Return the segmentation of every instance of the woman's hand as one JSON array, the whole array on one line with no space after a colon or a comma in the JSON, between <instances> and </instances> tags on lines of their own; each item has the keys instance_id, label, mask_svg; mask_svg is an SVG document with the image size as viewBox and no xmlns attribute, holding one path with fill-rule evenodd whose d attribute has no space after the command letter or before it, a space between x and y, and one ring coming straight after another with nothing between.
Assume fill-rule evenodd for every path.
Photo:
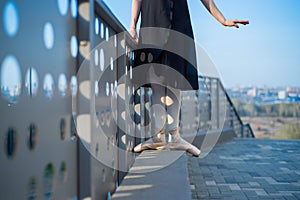
<instances>
[{"instance_id":1,"label":"woman's hand","mask_svg":"<svg viewBox=\"0 0 300 200\"><path fill-rule=\"evenodd\" d=\"M138 37L136 28L130 28L130 31L129 32L131 36L134 40L136 43L137 45L138 43Z\"/></svg>"},{"instance_id":2,"label":"woman's hand","mask_svg":"<svg viewBox=\"0 0 300 200\"><path fill-rule=\"evenodd\" d=\"M239 25L237 24L241 24L245 25L249 24L249 21L247 20L240 20L236 19L232 19L230 20L225 20L223 24L224 26L233 27L233 26L237 28L239 28Z\"/></svg>"},{"instance_id":3,"label":"woman's hand","mask_svg":"<svg viewBox=\"0 0 300 200\"><path fill-rule=\"evenodd\" d=\"M136 29L136 25L140 14L141 8L141 6L142 0L132 0L132 9L130 28L129 32L132 37L137 44L138 42L138 37Z\"/></svg>"}]
</instances>

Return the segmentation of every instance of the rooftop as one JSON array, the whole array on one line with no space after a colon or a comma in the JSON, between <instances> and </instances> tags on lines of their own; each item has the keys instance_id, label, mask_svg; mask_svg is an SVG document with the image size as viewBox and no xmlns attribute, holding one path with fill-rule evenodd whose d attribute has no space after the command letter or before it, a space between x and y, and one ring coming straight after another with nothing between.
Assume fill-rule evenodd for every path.
<instances>
[{"instance_id":1,"label":"rooftop","mask_svg":"<svg viewBox=\"0 0 300 200\"><path fill-rule=\"evenodd\" d=\"M130 171L113 196L113 199L202 199L235 199L239 200L258 199L300 199L300 140L247 139L235 138L229 142L218 144L204 157L195 158L179 151L145 151L137 157L137 159ZM175 162L169 162L172 158ZM152 169L148 171L144 169Z\"/></svg>"},{"instance_id":2,"label":"rooftop","mask_svg":"<svg viewBox=\"0 0 300 200\"><path fill-rule=\"evenodd\" d=\"M283 140L261 139L240 139L236 138L228 143L219 144L204 158L200 158L188 157L188 167L192 199L283 199L300 199L300 140Z\"/></svg>"}]
</instances>

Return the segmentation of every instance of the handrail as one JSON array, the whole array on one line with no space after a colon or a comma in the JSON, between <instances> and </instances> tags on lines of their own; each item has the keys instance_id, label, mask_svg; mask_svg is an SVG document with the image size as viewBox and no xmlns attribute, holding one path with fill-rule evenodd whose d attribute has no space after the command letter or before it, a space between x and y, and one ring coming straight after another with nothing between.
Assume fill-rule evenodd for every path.
<instances>
[{"instance_id":1,"label":"handrail","mask_svg":"<svg viewBox=\"0 0 300 200\"><path fill-rule=\"evenodd\" d=\"M243 128L242 133L242 137L245 137L244 132L245 127L246 125L249 130L250 134L250 136L253 138L255 138L255 136L251 127L249 123L244 124L244 123L240 117L240 116L237 111L235 107L223 85L221 81L219 80L220 85L226 96L227 100L229 103L234 112ZM248 135L247 136L248 138Z\"/></svg>"},{"instance_id":2,"label":"handrail","mask_svg":"<svg viewBox=\"0 0 300 200\"><path fill-rule=\"evenodd\" d=\"M181 133L185 135L205 133L218 132L226 132L231 129L234 137L254 137L253 131L244 124L232 102L229 96L225 90L223 84L218 78L214 77L203 76L199 76L199 90L195 91L182 91L182 102L180 120Z\"/></svg>"},{"instance_id":3,"label":"handrail","mask_svg":"<svg viewBox=\"0 0 300 200\"><path fill-rule=\"evenodd\" d=\"M255 138L254 132L253 131L249 123L248 122L244 123L244 130L245 132L245 127L250 131L247 131L247 137ZM251 136L248 135L249 133L250 135Z\"/></svg>"}]
</instances>

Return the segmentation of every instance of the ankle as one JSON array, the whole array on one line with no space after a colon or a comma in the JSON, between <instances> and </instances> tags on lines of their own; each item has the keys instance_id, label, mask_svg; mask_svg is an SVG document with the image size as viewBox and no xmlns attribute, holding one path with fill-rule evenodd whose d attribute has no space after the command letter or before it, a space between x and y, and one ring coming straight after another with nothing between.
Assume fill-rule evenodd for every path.
<instances>
[{"instance_id":1,"label":"ankle","mask_svg":"<svg viewBox=\"0 0 300 200\"><path fill-rule=\"evenodd\" d=\"M168 131L169 134L171 138L171 142L176 142L180 140L179 130L176 126L176 128L174 128Z\"/></svg>"},{"instance_id":2,"label":"ankle","mask_svg":"<svg viewBox=\"0 0 300 200\"><path fill-rule=\"evenodd\" d=\"M160 142L164 142L165 140L165 133L166 133L165 129L162 129L158 131L156 135L153 136L153 138L154 142L159 141Z\"/></svg>"}]
</instances>

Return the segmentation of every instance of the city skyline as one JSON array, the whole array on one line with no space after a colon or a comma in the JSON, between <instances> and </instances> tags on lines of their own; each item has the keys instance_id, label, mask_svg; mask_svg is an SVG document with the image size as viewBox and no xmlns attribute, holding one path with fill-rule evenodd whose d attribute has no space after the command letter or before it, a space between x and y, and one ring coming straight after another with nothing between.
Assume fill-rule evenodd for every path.
<instances>
[{"instance_id":1,"label":"city skyline","mask_svg":"<svg viewBox=\"0 0 300 200\"><path fill-rule=\"evenodd\" d=\"M224 1L214 0L226 18L235 18L248 19L251 23L245 27L242 25L239 29L224 27L217 22L205 9L199 1L188 1L189 5L196 42L205 50L215 64L221 75L223 83L226 87L231 87L241 85L254 85L252 86L264 85L269 87L290 86L300 86L300 49L298 46L300 42L299 34L300 36L300 14L298 11L300 7L300 2L296 0L283 1L277 0L267 0L263 1L255 0L246 0L242 2L237 2L233 0ZM116 0L105 0L106 3L127 29L129 28L131 11L131 1L125 1L121 4Z\"/></svg>"}]
</instances>

